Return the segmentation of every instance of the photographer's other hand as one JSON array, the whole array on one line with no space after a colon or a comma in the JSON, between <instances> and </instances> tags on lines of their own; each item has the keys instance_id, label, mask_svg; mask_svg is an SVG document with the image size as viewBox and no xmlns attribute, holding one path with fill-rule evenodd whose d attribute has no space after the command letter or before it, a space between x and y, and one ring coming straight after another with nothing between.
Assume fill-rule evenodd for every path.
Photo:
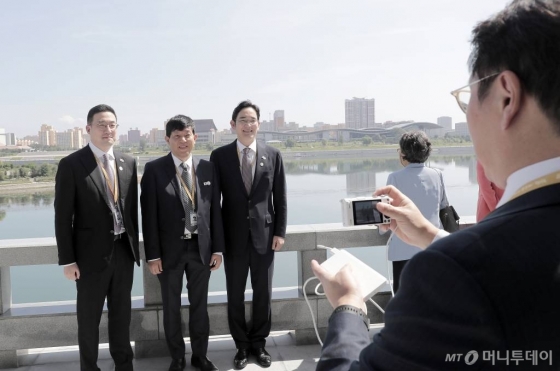
<instances>
[{"instance_id":1,"label":"photographer's other hand","mask_svg":"<svg viewBox=\"0 0 560 371\"><path fill-rule=\"evenodd\" d=\"M431 244L439 230L423 216L419 210L413 202L396 188L390 185L377 189L373 194L374 197L385 195L389 196L392 200L392 204L381 203L377 203L377 210L391 218L390 228L386 225L381 225L382 230L386 230L389 228L402 240L407 243L424 249Z\"/></svg>"},{"instance_id":2,"label":"photographer's other hand","mask_svg":"<svg viewBox=\"0 0 560 371\"><path fill-rule=\"evenodd\" d=\"M360 308L366 312L366 307L364 302L355 277L352 273L352 267L347 264L338 272L334 275L320 265L316 260L312 260L311 267L316 277L320 280L327 298L333 308L337 308L341 305L351 305L355 307Z\"/></svg>"}]
</instances>

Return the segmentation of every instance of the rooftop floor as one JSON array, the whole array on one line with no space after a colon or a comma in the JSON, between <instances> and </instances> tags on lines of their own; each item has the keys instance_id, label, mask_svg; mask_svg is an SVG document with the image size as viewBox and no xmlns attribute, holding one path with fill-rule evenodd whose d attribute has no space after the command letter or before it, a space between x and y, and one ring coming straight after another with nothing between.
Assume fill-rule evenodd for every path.
<instances>
[{"instance_id":1,"label":"rooftop floor","mask_svg":"<svg viewBox=\"0 0 560 371\"><path fill-rule=\"evenodd\" d=\"M268 338L266 348L272 357L272 366L266 370L275 371L296 370L300 371L315 370L321 348L317 345L296 346L294 333L288 331L272 333ZM37 349L31 350L26 354L17 355L20 367L8 369L2 371L74 371L79 370L79 356L77 346L69 347ZM233 370L233 359L236 350L234 342L230 336L216 336L210 338L208 356L220 370ZM134 359L134 371L166 371L170 363L170 357L163 357L159 358ZM98 365L102 371L114 370L114 365L109 353L107 344L103 344L100 348ZM244 370L250 371L263 370L256 362L255 358L250 356L248 365ZM186 353L187 365L186 370L197 370L190 365L190 346L186 338L187 355Z\"/></svg>"}]
</instances>

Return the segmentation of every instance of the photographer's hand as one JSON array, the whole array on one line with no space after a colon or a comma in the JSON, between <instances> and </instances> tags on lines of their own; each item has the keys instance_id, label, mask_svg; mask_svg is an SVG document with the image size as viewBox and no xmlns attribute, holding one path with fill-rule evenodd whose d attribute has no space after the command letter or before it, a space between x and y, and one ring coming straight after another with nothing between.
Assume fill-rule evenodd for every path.
<instances>
[{"instance_id":1,"label":"photographer's hand","mask_svg":"<svg viewBox=\"0 0 560 371\"><path fill-rule=\"evenodd\" d=\"M352 272L351 266L347 264L335 275L331 274L328 270L324 269L316 260L312 260L311 267L316 277L320 280L327 298L334 309L342 305L351 305L355 307L360 308L366 313L367 309L364 302L358 287L358 284Z\"/></svg>"},{"instance_id":2,"label":"photographer's hand","mask_svg":"<svg viewBox=\"0 0 560 371\"><path fill-rule=\"evenodd\" d=\"M377 210L391 218L391 223L389 228L387 225L380 225L381 230L391 229L400 239L407 243L424 249L431 244L439 230L424 217L413 202L396 188L390 185L377 189L373 194L374 198L383 195L389 196L392 200L392 204L381 203L377 203Z\"/></svg>"}]
</instances>

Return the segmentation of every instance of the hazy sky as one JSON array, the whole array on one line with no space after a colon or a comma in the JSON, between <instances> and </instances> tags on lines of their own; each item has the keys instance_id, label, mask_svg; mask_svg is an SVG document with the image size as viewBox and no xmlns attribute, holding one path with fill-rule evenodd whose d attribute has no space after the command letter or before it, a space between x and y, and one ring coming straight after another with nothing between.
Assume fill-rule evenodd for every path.
<instances>
[{"instance_id":1,"label":"hazy sky","mask_svg":"<svg viewBox=\"0 0 560 371\"><path fill-rule=\"evenodd\" d=\"M274 110L285 109L286 120L310 126L319 121L335 124L344 122L344 100L354 97L376 98L376 122L408 120L435 122L437 116L450 115L455 123L466 120L449 91L466 84L468 78L467 59L470 52L469 39L473 25L503 8L507 0L324 0L318 1L290 0L138 1L15 0L0 2L0 127L19 136L35 134L42 123L53 125L59 131L75 126L84 126L88 109L99 103L107 103L117 110L121 133L138 126L143 133L154 127L162 127L164 120L179 113L198 119L212 118L219 129L228 127L232 109L242 100L249 98L261 107L261 119L267 120Z\"/></svg>"}]
</instances>

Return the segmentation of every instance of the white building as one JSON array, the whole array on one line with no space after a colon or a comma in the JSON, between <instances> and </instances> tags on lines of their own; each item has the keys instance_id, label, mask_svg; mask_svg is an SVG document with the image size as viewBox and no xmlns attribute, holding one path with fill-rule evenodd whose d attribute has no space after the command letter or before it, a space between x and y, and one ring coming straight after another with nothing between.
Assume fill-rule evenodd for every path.
<instances>
[{"instance_id":1,"label":"white building","mask_svg":"<svg viewBox=\"0 0 560 371\"><path fill-rule=\"evenodd\" d=\"M345 100L345 122L346 128L354 129L371 128L375 127L375 99L358 98L354 98L350 100L348 99Z\"/></svg>"}]
</instances>

